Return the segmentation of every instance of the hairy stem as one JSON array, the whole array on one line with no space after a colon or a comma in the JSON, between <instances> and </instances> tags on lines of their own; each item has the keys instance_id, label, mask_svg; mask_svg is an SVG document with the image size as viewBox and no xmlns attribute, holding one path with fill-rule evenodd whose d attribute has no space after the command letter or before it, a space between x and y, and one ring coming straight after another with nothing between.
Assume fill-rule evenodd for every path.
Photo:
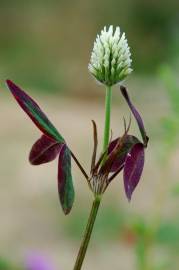
<instances>
[{"instance_id":1,"label":"hairy stem","mask_svg":"<svg viewBox=\"0 0 179 270\"><path fill-rule=\"evenodd\" d=\"M90 214L86 228L82 242L79 250L75 265L73 269L74 270L80 270L82 266L85 256L88 246L91 236L91 235L95 221L100 204L101 200L101 198L100 196L96 196L93 202Z\"/></svg>"}]
</instances>

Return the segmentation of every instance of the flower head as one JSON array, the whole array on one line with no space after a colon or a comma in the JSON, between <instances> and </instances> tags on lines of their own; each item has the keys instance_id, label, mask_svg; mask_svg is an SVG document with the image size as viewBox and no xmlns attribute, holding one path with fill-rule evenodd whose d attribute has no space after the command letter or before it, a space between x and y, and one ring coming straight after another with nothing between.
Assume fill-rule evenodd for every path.
<instances>
[{"instance_id":1,"label":"flower head","mask_svg":"<svg viewBox=\"0 0 179 270\"><path fill-rule=\"evenodd\" d=\"M111 86L124 80L126 76L132 72L131 65L132 61L130 57L131 55L127 40L125 37L125 33L120 34L120 28L117 26L114 32L113 26L110 26L108 31L105 26L100 35L97 35L96 42L95 40L88 69L97 80L106 85Z\"/></svg>"}]
</instances>

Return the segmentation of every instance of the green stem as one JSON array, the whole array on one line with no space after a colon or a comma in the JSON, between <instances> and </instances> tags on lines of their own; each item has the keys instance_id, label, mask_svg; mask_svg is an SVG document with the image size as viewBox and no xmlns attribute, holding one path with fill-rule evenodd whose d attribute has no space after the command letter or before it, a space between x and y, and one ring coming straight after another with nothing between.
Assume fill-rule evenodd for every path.
<instances>
[{"instance_id":1,"label":"green stem","mask_svg":"<svg viewBox=\"0 0 179 270\"><path fill-rule=\"evenodd\" d=\"M140 238L136 244L136 248L137 262L137 269L140 270L148 270L149 268L148 269L147 253L148 249L147 244L146 244L144 239L142 237L141 240Z\"/></svg>"},{"instance_id":2,"label":"green stem","mask_svg":"<svg viewBox=\"0 0 179 270\"><path fill-rule=\"evenodd\" d=\"M94 199L90 214L86 228L84 236L79 250L75 265L73 269L74 270L80 270L82 266L85 256L88 246L91 236L91 235L95 221L100 204L101 200L101 198L102 197L98 196Z\"/></svg>"},{"instance_id":3,"label":"green stem","mask_svg":"<svg viewBox=\"0 0 179 270\"><path fill-rule=\"evenodd\" d=\"M111 88L109 85L106 89L106 93L105 106L105 124L104 129L103 146L103 151L106 151L109 141L110 131L110 123L111 107Z\"/></svg>"},{"instance_id":4,"label":"green stem","mask_svg":"<svg viewBox=\"0 0 179 270\"><path fill-rule=\"evenodd\" d=\"M96 218L100 204L101 200L101 196L96 196L94 201L92 207L88 221L83 239L79 250L75 265L73 269L74 270L81 270L82 265L85 257L88 246L91 236L93 228ZM105 108L105 121L104 132L103 147L103 151L105 152L107 148L109 143L110 129L110 125L111 105L111 88L109 85L106 89ZM103 160L104 162L105 158L105 156Z\"/></svg>"}]
</instances>

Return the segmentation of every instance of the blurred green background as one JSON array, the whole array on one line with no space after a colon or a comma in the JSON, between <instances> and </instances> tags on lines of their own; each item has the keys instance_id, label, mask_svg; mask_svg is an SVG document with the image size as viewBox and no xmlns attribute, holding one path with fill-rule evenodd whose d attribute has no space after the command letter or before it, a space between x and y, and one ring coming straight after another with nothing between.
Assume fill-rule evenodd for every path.
<instances>
[{"instance_id":1,"label":"blurred green background","mask_svg":"<svg viewBox=\"0 0 179 270\"><path fill-rule=\"evenodd\" d=\"M168 269L177 270L179 266L179 216L178 212L179 198L178 168L179 156L179 84L178 80L179 62L179 0L161 1L126 0L122 1L116 0L76 1L52 0L10 1L0 0L0 106L1 110L0 119L1 126L0 137L0 218L0 259L0 270L16 269L12 265L23 265L30 253L44 254L54 263L54 269L64 270L72 269L92 201L92 197L84 180L78 169L74 166L73 171L76 193L76 201L70 217L63 217L58 200L56 177L57 173L57 162L33 168L28 162L28 155L31 145L41 135L14 102L5 85L6 78L12 79L34 97L58 128L70 146L88 170L92 144L92 130L91 119L95 119L98 125L99 137L102 138L104 115L104 90L89 74L87 68L95 37L105 25L119 26L126 33L132 54L134 72L125 83L135 104L143 116L150 140L146 155L146 163L141 182L136 191L130 204L126 200L123 189L122 176L115 180L105 194L83 269L89 270L93 269L158 270ZM123 132L122 122L123 116L129 117L129 110L120 95L118 85L113 90L112 128L115 136ZM132 132L139 133L133 120Z\"/></svg>"}]
</instances>

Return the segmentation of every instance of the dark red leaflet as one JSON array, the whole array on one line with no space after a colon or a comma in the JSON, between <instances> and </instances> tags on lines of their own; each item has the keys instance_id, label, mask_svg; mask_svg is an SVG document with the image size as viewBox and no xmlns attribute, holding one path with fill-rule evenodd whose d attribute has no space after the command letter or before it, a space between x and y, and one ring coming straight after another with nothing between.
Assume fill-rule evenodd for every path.
<instances>
[{"instance_id":1,"label":"dark red leaflet","mask_svg":"<svg viewBox=\"0 0 179 270\"><path fill-rule=\"evenodd\" d=\"M125 162L123 173L124 182L124 186L127 198L130 200L133 192L138 184L143 170L144 164L144 146L142 143L138 143L136 144L135 144L127 155Z\"/></svg>"},{"instance_id":2,"label":"dark red leaflet","mask_svg":"<svg viewBox=\"0 0 179 270\"><path fill-rule=\"evenodd\" d=\"M118 168L123 168L124 163L126 158L127 153L129 152L133 145L140 142L135 136L131 135L126 135L126 138L125 138L122 146L111 168L110 172L115 172L120 169ZM110 154L116 146L119 140L119 138L117 138L111 142L108 148L108 154Z\"/></svg>"},{"instance_id":3,"label":"dark red leaflet","mask_svg":"<svg viewBox=\"0 0 179 270\"><path fill-rule=\"evenodd\" d=\"M58 140L58 142L62 143L65 142L64 140L57 130L49 120L47 117L40 108L38 104L19 87L11 81L9 80L7 80L7 84L11 92L17 101L18 103L24 111L31 119L38 128L45 134L50 138Z\"/></svg>"},{"instance_id":4,"label":"dark red leaflet","mask_svg":"<svg viewBox=\"0 0 179 270\"><path fill-rule=\"evenodd\" d=\"M146 133L143 121L141 116L138 111L132 103L128 94L127 89L123 86L120 87L121 91L121 92L133 114L133 116L134 116L136 120L142 137L144 144L145 148L146 147L149 139L147 135L146 134Z\"/></svg>"},{"instance_id":5,"label":"dark red leaflet","mask_svg":"<svg viewBox=\"0 0 179 270\"><path fill-rule=\"evenodd\" d=\"M58 169L58 189L60 201L62 208L65 214L68 214L70 211L72 207L74 200L74 190L71 172L71 155L70 151L66 145L64 144L61 149L60 152L59 156Z\"/></svg>"},{"instance_id":6,"label":"dark red leaflet","mask_svg":"<svg viewBox=\"0 0 179 270\"><path fill-rule=\"evenodd\" d=\"M57 143L56 141L49 138L45 135L42 135L33 145L29 155L29 160L32 165L38 165L49 162L55 159L59 153L61 148L63 144Z\"/></svg>"}]
</instances>

